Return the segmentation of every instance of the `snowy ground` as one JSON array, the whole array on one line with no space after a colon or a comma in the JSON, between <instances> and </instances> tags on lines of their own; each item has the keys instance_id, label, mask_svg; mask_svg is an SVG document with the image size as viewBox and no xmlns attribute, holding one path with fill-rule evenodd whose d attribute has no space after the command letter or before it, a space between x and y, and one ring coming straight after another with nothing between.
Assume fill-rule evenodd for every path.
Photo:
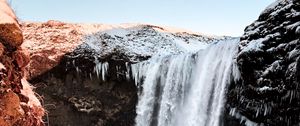
<instances>
[{"instance_id":1,"label":"snowy ground","mask_svg":"<svg viewBox=\"0 0 300 126\"><path fill-rule=\"evenodd\" d=\"M38 55L39 52L44 52L48 50L48 58L51 59L56 60L66 53L74 53L75 56L84 54L88 52L97 57L104 58L114 55L122 55L133 61L137 61L139 57L149 57L156 54L176 54L184 52L195 52L201 49L206 48L209 43L223 39L227 39L228 37L207 36L185 30L175 28L154 26L155 25L137 24L122 24L118 25L96 24L67 24L55 21L50 21L46 23L23 23L22 27L24 31L25 41L22 47L28 48L33 55Z\"/></svg>"}]
</instances>

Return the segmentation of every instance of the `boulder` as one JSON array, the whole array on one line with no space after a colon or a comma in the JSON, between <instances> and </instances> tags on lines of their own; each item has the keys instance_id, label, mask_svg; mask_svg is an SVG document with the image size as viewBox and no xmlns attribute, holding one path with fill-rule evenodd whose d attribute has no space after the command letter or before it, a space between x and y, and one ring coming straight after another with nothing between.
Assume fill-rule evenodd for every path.
<instances>
[{"instance_id":1,"label":"boulder","mask_svg":"<svg viewBox=\"0 0 300 126\"><path fill-rule=\"evenodd\" d=\"M15 48L21 45L23 41L23 37L22 32L16 19L16 17L11 8L10 8L5 0L1 0L0 3L0 39L2 43L6 46L9 46L9 48Z\"/></svg>"}]
</instances>

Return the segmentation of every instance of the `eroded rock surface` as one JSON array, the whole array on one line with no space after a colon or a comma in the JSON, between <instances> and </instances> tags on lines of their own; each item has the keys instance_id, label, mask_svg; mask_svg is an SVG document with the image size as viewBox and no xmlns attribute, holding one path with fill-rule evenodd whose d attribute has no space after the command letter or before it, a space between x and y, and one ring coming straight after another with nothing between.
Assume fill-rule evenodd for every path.
<instances>
[{"instance_id":1,"label":"eroded rock surface","mask_svg":"<svg viewBox=\"0 0 300 126\"><path fill-rule=\"evenodd\" d=\"M241 37L240 48L240 52L238 55L237 60L241 74L241 83L237 84L230 90L228 103L237 112L249 119L258 124L288 126L300 125L300 101L299 75L300 39L300 35L299 31L300 27L300 0L278 0L267 8L264 12L262 12L257 21L246 27L244 35Z\"/></svg>"},{"instance_id":2,"label":"eroded rock surface","mask_svg":"<svg viewBox=\"0 0 300 126\"><path fill-rule=\"evenodd\" d=\"M25 67L29 62L29 58L20 47L23 41L23 35L15 16L13 12L6 2L5 0L1 0L0 3L0 126L31 126L33 125L38 126L43 125L42 118L44 111L40 103L37 99L30 86L25 80L21 81L24 76L24 71Z\"/></svg>"}]
</instances>

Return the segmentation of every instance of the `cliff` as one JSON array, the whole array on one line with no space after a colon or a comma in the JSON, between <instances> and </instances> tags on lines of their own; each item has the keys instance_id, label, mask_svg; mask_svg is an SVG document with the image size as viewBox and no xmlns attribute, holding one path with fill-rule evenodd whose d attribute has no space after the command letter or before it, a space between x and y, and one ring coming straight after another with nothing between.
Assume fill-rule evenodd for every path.
<instances>
[{"instance_id":1,"label":"cliff","mask_svg":"<svg viewBox=\"0 0 300 126\"><path fill-rule=\"evenodd\" d=\"M299 121L300 113L300 91L299 86L300 46L300 0L278 0L268 7L261 14L257 20L245 28L245 32L241 39L240 46L240 50L237 58L237 62L241 73L241 82L237 84L230 90L228 103L234 112L233 115L236 115L236 112L242 115L252 121L258 124L287 126L300 125Z\"/></svg>"},{"instance_id":2,"label":"cliff","mask_svg":"<svg viewBox=\"0 0 300 126\"><path fill-rule=\"evenodd\" d=\"M130 64L146 60L155 55L165 55L197 52L200 48L206 48L208 44L219 40L228 39L230 37L219 37L202 35L184 30L144 24L122 24L118 25L96 24L74 24L57 21L49 21L44 23L32 22L25 22L20 25L24 33L24 40L23 47L29 50L31 60L29 65L25 68L30 72L27 75L33 85L37 87L36 91L44 97L44 106L49 112L48 119L45 124L65 126L63 125L81 126L100 125L98 126L108 125L129 126L133 125L136 114L136 110L138 87L135 83L134 77L130 74L132 70Z\"/></svg>"},{"instance_id":3,"label":"cliff","mask_svg":"<svg viewBox=\"0 0 300 126\"><path fill-rule=\"evenodd\" d=\"M23 41L23 35L15 15L12 10L4 0L1 0L0 3L0 126L28 126L37 125L35 126L43 125L42 119L41 119L44 114L44 111L39 101L32 90L32 88L27 81L23 79L25 66L29 63L29 56L25 53L27 52L20 47Z\"/></svg>"}]
</instances>

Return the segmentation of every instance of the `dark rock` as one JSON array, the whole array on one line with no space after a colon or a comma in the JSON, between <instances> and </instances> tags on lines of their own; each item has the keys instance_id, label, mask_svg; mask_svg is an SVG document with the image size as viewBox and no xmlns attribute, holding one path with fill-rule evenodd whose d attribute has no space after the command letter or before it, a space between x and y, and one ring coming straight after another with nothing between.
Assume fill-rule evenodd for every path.
<instances>
[{"instance_id":1,"label":"dark rock","mask_svg":"<svg viewBox=\"0 0 300 126\"><path fill-rule=\"evenodd\" d=\"M135 108L137 101L137 87L132 79L126 79L126 61L118 61L107 59L103 59L102 62L109 62L108 73L104 82L101 78L101 74L99 77L94 70L95 66L95 58L87 57L71 57L65 56L57 66L41 75L36 77L31 80L31 83L37 87L36 89L38 93L44 96L44 106L49 111L48 118L45 118L45 123L51 125L66 126L70 125L75 126L89 126L93 125L106 126L132 126L134 123L134 119L136 115Z\"/></svg>"},{"instance_id":2,"label":"dark rock","mask_svg":"<svg viewBox=\"0 0 300 126\"><path fill-rule=\"evenodd\" d=\"M240 49L240 53L238 54L237 61L241 74L241 82L236 84L230 88L228 102L230 104L230 108L236 108L239 113L251 120L259 124L288 126L293 125L299 125L300 119L300 101L299 74L299 60L300 52L299 48L300 42L300 37L296 31L300 25L299 21L300 11L300 1L296 0L280 0L276 6L269 8L262 13L257 21L246 27L244 35L241 38Z\"/></svg>"}]
</instances>

